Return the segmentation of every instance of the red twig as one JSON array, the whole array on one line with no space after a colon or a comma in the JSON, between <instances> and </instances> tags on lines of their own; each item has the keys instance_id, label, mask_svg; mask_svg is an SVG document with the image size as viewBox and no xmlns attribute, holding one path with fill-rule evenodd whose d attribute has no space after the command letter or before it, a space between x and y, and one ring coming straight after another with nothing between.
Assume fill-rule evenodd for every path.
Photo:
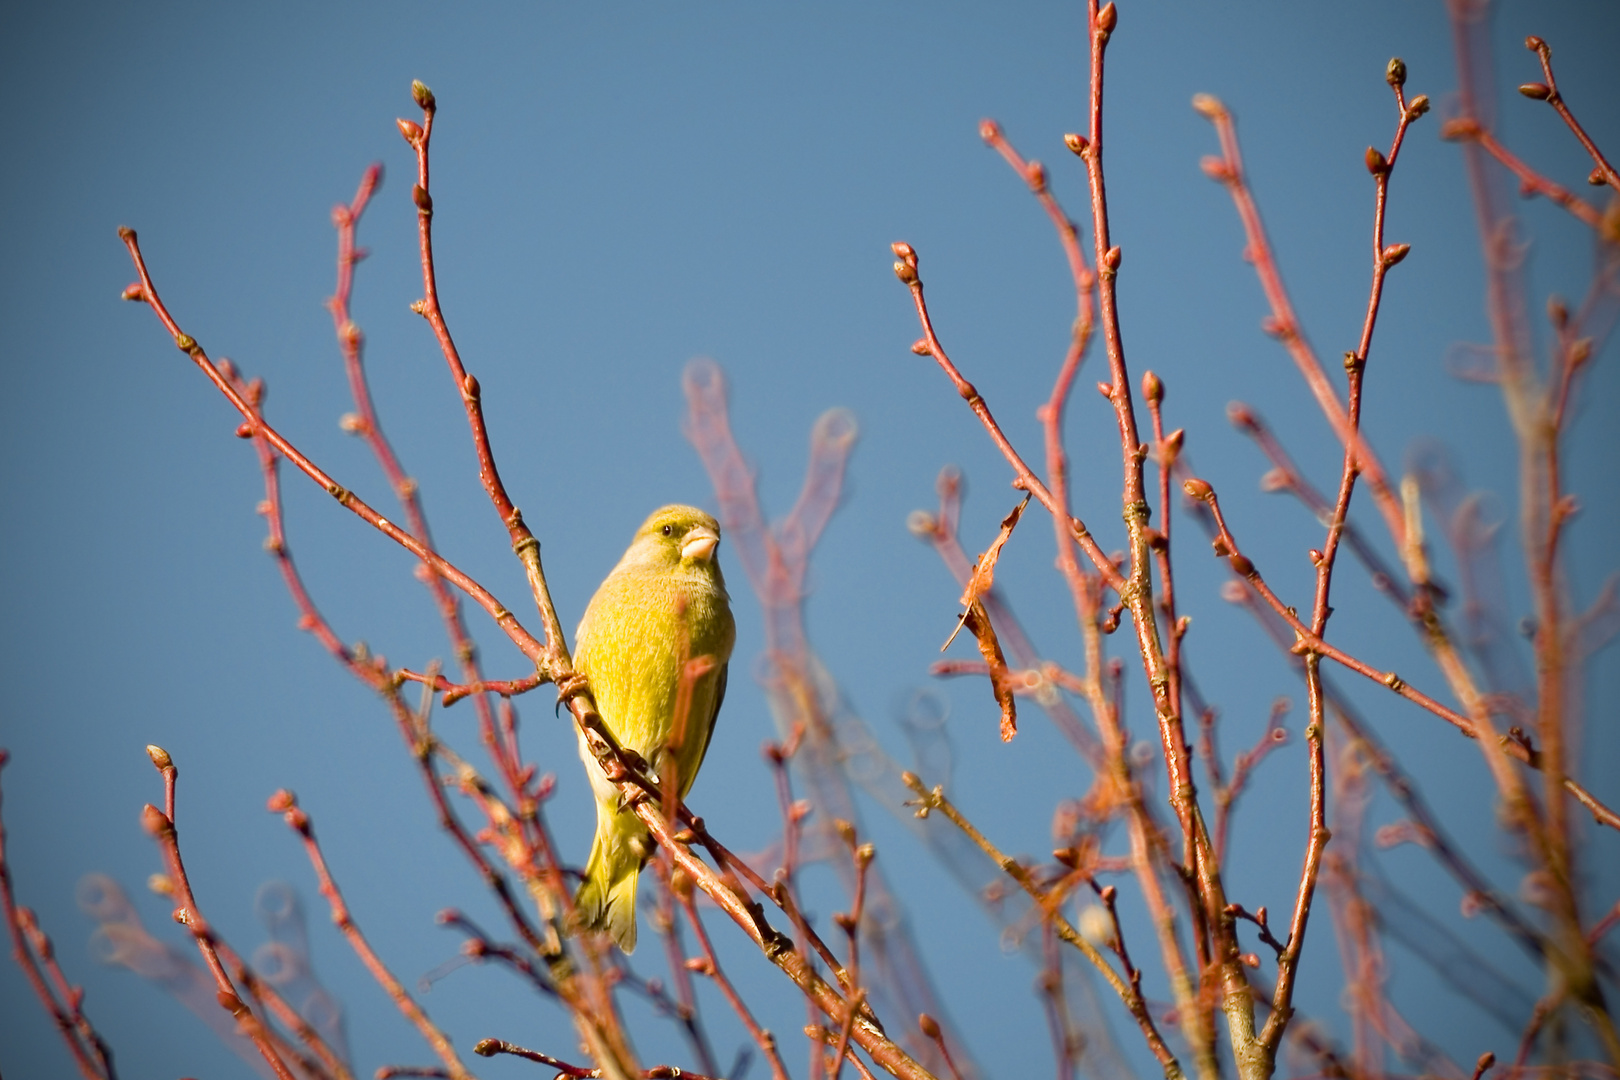
<instances>
[{"instance_id":1,"label":"red twig","mask_svg":"<svg viewBox=\"0 0 1620 1080\"><path fill-rule=\"evenodd\" d=\"M1550 62L1551 48L1543 39L1535 36L1526 37L1525 47L1538 55L1546 80L1545 84L1529 83L1520 87L1520 93L1530 98L1544 100L1555 109L1591 157L1597 167L1595 171L1616 193L1620 195L1620 176L1574 117L1559 91Z\"/></svg>"},{"instance_id":2,"label":"red twig","mask_svg":"<svg viewBox=\"0 0 1620 1080\"><path fill-rule=\"evenodd\" d=\"M1520 194L1527 197L1539 195L1547 198L1593 229L1601 228L1602 214L1600 210L1568 189L1544 176L1503 146L1492 133L1471 117L1459 117L1443 125L1441 135L1448 139L1468 139L1477 145L1511 172L1520 181Z\"/></svg>"},{"instance_id":3,"label":"red twig","mask_svg":"<svg viewBox=\"0 0 1620 1080\"><path fill-rule=\"evenodd\" d=\"M722 969L689 889L677 895L704 955L687 962L690 968L714 980L731 1007L765 1057L775 1080L788 1080L788 1074L780 1055L776 1039L773 1033L761 1027Z\"/></svg>"},{"instance_id":4,"label":"red twig","mask_svg":"<svg viewBox=\"0 0 1620 1080\"><path fill-rule=\"evenodd\" d=\"M329 304L356 412L344 418L344 428L366 440L406 514L412 534L428 548L433 548L432 537L421 503L417 484L405 472L377 417L362 360L363 334L353 320L350 309L355 267L365 253L356 247L356 232L361 218L381 178L381 166L374 164L365 173L352 203L334 208L333 219L338 232L337 283ZM498 743L494 713L480 688L483 684L475 648L465 629L457 598L428 563L424 563L420 574L441 614L454 653L468 686L458 697L473 693L481 735L498 769L520 802L523 780L515 729L502 729Z\"/></svg>"},{"instance_id":5,"label":"red twig","mask_svg":"<svg viewBox=\"0 0 1620 1080\"><path fill-rule=\"evenodd\" d=\"M125 291L125 298L147 302L173 337L178 348L187 354L246 420L241 434L263 436L279 453L347 509L403 547L474 599L498 624L524 654L539 663L545 649L489 591L405 531L388 520L322 470L265 421L259 411L238 392L193 337L183 332L158 296L141 253L134 230L125 228L119 231L140 276L140 284Z\"/></svg>"},{"instance_id":6,"label":"red twig","mask_svg":"<svg viewBox=\"0 0 1620 1080\"><path fill-rule=\"evenodd\" d=\"M438 814L440 824L473 864L519 933L537 952L547 949L542 937L516 903L506 879L495 869L448 803L434 758L434 742L424 722L419 724L398 694L398 688L385 665L347 648L309 595L291 553L285 529L276 452L268 440L258 435L254 439L265 487L265 498L259 507L268 528L266 547L276 561L286 587L299 612L299 627L311 633L340 664L383 697L422 773L425 786ZM255 410L264 391L259 379L245 385L227 360L217 364L223 377ZM532 850L513 862L521 872L536 862ZM512 814L490 815L492 823L511 820ZM555 857L545 857L546 867L556 867ZM549 856L549 845L540 849L541 856Z\"/></svg>"},{"instance_id":7,"label":"red twig","mask_svg":"<svg viewBox=\"0 0 1620 1080\"><path fill-rule=\"evenodd\" d=\"M472 1076L462 1064L448 1038L431 1020L394 976L371 947L351 915L314 836L311 822L290 791L280 790L273 795L267 805L268 811L282 815L287 825L299 834L319 882L319 890L329 903L333 922L377 982L389 995L399 1010L417 1029L443 1063L452 1080L472 1080Z\"/></svg>"},{"instance_id":8,"label":"red twig","mask_svg":"<svg viewBox=\"0 0 1620 1080\"><path fill-rule=\"evenodd\" d=\"M416 154L418 177L411 193L418 212L419 240L424 296L413 308L429 321L464 405L474 444L481 481L510 538L513 550L523 563L542 622L546 645L543 662L558 677L571 673L563 631L552 603L541 565L539 545L507 493L496 466L483 413L480 384L466 370L444 318L438 296L432 242L433 203L429 180L429 147L436 110L436 99L427 86L418 81L412 83L412 95L424 114L421 126L401 119L399 129ZM542 656L530 656L539 664Z\"/></svg>"},{"instance_id":9,"label":"red twig","mask_svg":"<svg viewBox=\"0 0 1620 1080\"><path fill-rule=\"evenodd\" d=\"M490 1057L500 1054L516 1056L557 1069L560 1076L584 1080L603 1077L603 1070L574 1065L538 1051L531 1050L498 1039L484 1039L475 1045L474 1052L481 1056ZM636 1074L644 1080L716 1080L707 1075L667 1065L657 1065Z\"/></svg>"},{"instance_id":10,"label":"red twig","mask_svg":"<svg viewBox=\"0 0 1620 1080\"><path fill-rule=\"evenodd\" d=\"M83 990L66 986L57 969L59 989L64 990L59 998L41 968L42 963L52 966L49 940L43 934L32 911L16 904L6 852L6 831L0 818L0 913L4 916L13 946L13 956L27 978L35 995L52 1018L81 1073L90 1080L116 1080L110 1051L82 1012ZM0 770L9 762L9 752L0 747Z\"/></svg>"},{"instance_id":11,"label":"red twig","mask_svg":"<svg viewBox=\"0 0 1620 1080\"><path fill-rule=\"evenodd\" d=\"M166 813L149 804L143 808L142 825L159 843L173 895L178 902L173 917L192 934L205 963L217 984L219 1005L234 1017L280 1080L295 1080L294 1074L282 1058L268 1029L240 998L220 959L211 928L200 911L182 860L173 813L177 769L168 753L159 746L147 746L147 754L164 779L165 803L171 809Z\"/></svg>"}]
</instances>

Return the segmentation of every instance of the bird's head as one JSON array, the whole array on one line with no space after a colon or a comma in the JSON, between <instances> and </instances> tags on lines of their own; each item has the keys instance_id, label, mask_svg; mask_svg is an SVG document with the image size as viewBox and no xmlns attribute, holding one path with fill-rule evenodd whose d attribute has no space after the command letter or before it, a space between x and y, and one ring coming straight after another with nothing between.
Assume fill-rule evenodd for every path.
<instances>
[{"instance_id":1,"label":"bird's head","mask_svg":"<svg viewBox=\"0 0 1620 1080\"><path fill-rule=\"evenodd\" d=\"M682 505L669 505L656 510L640 527L629 551L635 561L659 565L707 566L713 564L720 539L720 526L712 516L694 507Z\"/></svg>"}]
</instances>

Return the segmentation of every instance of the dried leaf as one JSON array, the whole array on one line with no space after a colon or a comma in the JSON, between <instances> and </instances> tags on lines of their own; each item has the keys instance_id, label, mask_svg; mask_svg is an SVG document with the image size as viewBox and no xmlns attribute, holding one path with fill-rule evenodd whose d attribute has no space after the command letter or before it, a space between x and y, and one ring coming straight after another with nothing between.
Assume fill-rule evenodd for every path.
<instances>
[{"instance_id":1,"label":"dried leaf","mask_svg":"<svg viewBox=\"0 0 1620 1080\"><path fill-rule=\"evenodd\" d=\"M974 635L979 649L987 664L993 692L1001 710L1000 733L1002 741L1010 741L1016 733L1016 709L1012 684L1012 677L997 637L981 601L974 597L961 621Z\"/></svg>"},{"instance_id":2,"label":"dried leaf","mask_svg":"<svg viewBox=\"0 0 1620 1080\"><path fill-rule=\"evenodd\" d=\"M948 647L965 624L969 612L978 599L993 587L995 567L1002 549L1032 497L1027 493L1024 498L1003 520L997 536L990 546L977 560L960 601L964 606L964 611L951 635L941 648L941 652ZM983 621L988 627L988 618Z\"/></svg>"}]
</instances>

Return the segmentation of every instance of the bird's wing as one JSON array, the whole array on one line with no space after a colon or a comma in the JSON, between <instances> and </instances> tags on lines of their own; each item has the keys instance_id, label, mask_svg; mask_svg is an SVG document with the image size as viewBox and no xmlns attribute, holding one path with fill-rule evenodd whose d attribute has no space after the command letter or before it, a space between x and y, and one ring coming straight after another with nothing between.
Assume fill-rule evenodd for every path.
<instances>
[{"instance_id":1,"label":"bird's wing","mask_svg":"<svg viewBox=\"0 0 1620 1080\"><path fill-rule=\"evenodd\" d=\"M726 692L729 664L721 665L716 684L713 709L707 727L707 733L702 750L698 756L690 774L694 780L701 767L712 739L718 716Z\"/></svg>"}]
</instances>

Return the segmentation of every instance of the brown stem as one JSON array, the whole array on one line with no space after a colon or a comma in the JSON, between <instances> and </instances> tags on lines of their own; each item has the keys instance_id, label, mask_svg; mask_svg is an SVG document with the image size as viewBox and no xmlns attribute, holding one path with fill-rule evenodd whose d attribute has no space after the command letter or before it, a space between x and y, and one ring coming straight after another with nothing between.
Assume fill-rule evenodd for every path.
<instances>
[{"instance_id":1,"label":"brown stem","mask_svg":"<svg viewBox=\"0 0 1620 1080\"><path fill-rule=\"evenodd\" d=\"M1551 48L1543 39L1533 36L1525 40L1526 48L1537 53L1546 81L1546 95L1527 93L1526 96L1541 96L1556 110L1593 160L1601 177L1616 193L1620 193L1620 176L1601 151L1577 121L1559 92L1550 61Z\"/></svg>"},{"instance_id":2,"label":"brown stem","mask_svg":"<svg viewBox=\"0 0 1620 1080\"><path fill-rule=\"evenodd\" d=\"M284 457L349 510L405 548L476 601L492 617L523 654L540 663L546 654L543 647L489 591L402 529L385 518L322 470L265 421L260 413L231 384L194 338L182 331L160 299L151 280L133 230L124 227L119 233L130 253L141 281L137 298L149 304L181 350L188 355L245 419L245 434L264 437Z\"/></svg>"},{"instance_id":3,"label":"brown stem","mask_svg":"<svg viewBox=\"0 0 1620 1080\"><path fill-rule=\"evenodd\" d=\"M1167 1080L1179 1080L1183 1075L1181 1066L1159 1032L1139 991L1117 972L1099 952L1056 910L1043 910L1043 916L1050 922L1059 938L1080 951L1099 972L1122 1001L1141 1030ZM927 788L915 774L907 772L902 777L903 782L918 798L918 816L936 811L942 813L1036 901L1044 906L1047 897L1025 868L1017 860L1005 855L967 820L945 795L941 787Z\"/></svg>"},{"instance_id":4,"label":"brown stem","mask_svg":"<svg viewBox=\"0 0 1620 1080\"><path fill-rule=\"evenodd\" d=\"M281 814L289 827L299 834L319 882L319 890L330 906L333 922L374 978L390 996L399 1010L418 1030L445 1066L452 1080L472 1080L472 1075L461 1062L447 1036L435 1025L373 950L351 915L314 836L311 822L290 791L280 790L272 796L267 806L269 812Z\"/></svg>"},{"instance_id":5,"label":"brown stem","mask_svg":"<svg viewBox=\"0 0 1620 1080\"><path fill-rule=\"evenodd\" d=\"M169 754L160 747L149 746L146 752L164 779L168 814L149 804L143 808L142 825L159 844L173 895L178 903L173 918L192 934L217 987L219 1005L231 1014L265 1059L280 1080L296 1080L293 1073L279 1052L267 1028L241 1000L218 955L212 930L199 909L181 857L173 812L177 770Z\"/></svg>"},{"instance_id":6,"label":"brown stem","mask_svg":"<svg viewBox=\"0 0 1620 1080\"><path fill-rule=\"evenodd\" d=\"M12 940L14 958L24 973L35 995L52 1018L79 1070L89 1080L115 1080L110 1051L82 1013L80 996L69 992L58 999L40 966L48 954L48 949L36 949L31 944L30 926L43 939L32 911L16 904L6 849L6 835L3 819L0 819L0 909ZM9 752L0 747L0 770L9 762Z\"/></svg>"}]
</instances>

